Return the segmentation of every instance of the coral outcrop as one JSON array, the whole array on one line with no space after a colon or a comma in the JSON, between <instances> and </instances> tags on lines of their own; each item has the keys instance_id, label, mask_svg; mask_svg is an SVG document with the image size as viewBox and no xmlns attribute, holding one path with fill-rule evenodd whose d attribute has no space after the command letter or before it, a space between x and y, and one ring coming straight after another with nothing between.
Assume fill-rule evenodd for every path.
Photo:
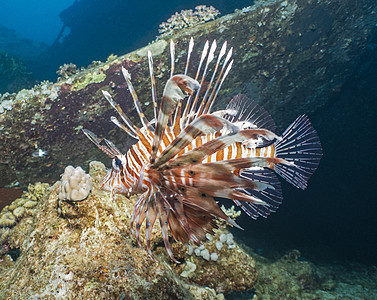
<instances>
[{"instance_id":1,"label":"coral outcrop","mask_svg":"<svg viewBox=\"0 0 377 300\"><path fill-rule=\"evenodd\" d=\"M214 236L207 236L208 241L199 247L194 248L188 245L188 253L189 257L180 276L187 278L187 281L202 286L207 286L214 289L218 293L222 293L226 294L232 292L238 292L252 290L257 274L254 260L242 249L238 245L233 239L233 235L227 231L224 227L220 227ZM220 249L219 243L223 244ZM242 270L242 272L234 270Z\"/></svg>"},{"instance_id":2,"label":"coral outcrop","mask_svg":"<svg viewBox=\"0 0 377 300\"><path fill-rule=\"evenodd\" d=\"M64 173L61 178L61 183L58 196L59 200L77 201L81 201L87 198L92 188L92 180L89 174L86 174L84 170L80 167L66 166Z\"/></svg>"},{"instance_id":3,"label":"coral outcrop","mask_svg":"<svg viewBox=\"0 0 377 300\"><path fill-rule=\"evenodd\" d=\"M58 214L57 207L60 181L49 187L33 208L33 213L26 214L9 230L3 230L1 242L7 240L6 245L1 254L0 269L0 299L15 299L49 299L184 299L223 299L222 291L243 290L252 289L256 278L254 260L236 245L233 249L227 250L225 245L217 261L208 261L203 258L188 256L187 247L174 242L175 255L183 264L174 264L166 253L159 230L153 232L155 261L149 256L146 250L138 246L129 228L129 223L136 198L128 199L118 194L112 201L109 193L98 189L105 172L104 164L91 161L89 173L93 181L93 189L86 200L79 202L70 202L65 201L61 202L63 214ZM197 266L188 277L179 276L190 262ZM15 261L6 253L19 250L19 256ZM22 198L34 198L31 192ZM208 249L215 248L211 243ZM12 211L8 207L6 212Z\"/></svg>"},{"instance_id":4,"label":"coral outcrop","mask_svg":"<svg viewBox=\"0 0 377 300\"><path fill-rule=\"evenodd\" d=\"M294 249L289 251L277 259L270 259L254 253L248 249L247 252L252 254L255 259L258 272L258 277L254 291L254 300L266 300L281 299L294 300L299 299L308 300L317 299L332 300L373 299L377 298L376 288L377 270L376 266L365 266L357 264L342 265L335 263L331 263L315 264L302 257L300 251Z\"/></svg>"},{"instance_id":5,"label":"coral outcrop","mask_svg":"<svg viewBox=\"0 0 377 300\"><path fill-rule=\"evenodd\" d=\"M179 13L177 12L173 15L165 22L160 25L159 33L161 33L160 37L171 34L178 30L189 27L192 27L197 25L203 23L213 20L220 14L219 10L218 10L212 6L198 5L194 10L190 9L186 10L183 10Z\"/></svg>"},{"instance_id":6,"label":"coral outcrop","mask_svg":"<svg viewBox=\"0 0 377 300\"><path fill-rule=\"evenodd\" d=\"M35 211L35 208L40 200L44 197L47 192L48 184L39 182L34 185L29 184L28 191L23 193L22 197L17 199L10 204L4 207L0 214L0 227L4 228L6 227L11 228L26 214L33 215Z\"/></svg>"}]
</instances>

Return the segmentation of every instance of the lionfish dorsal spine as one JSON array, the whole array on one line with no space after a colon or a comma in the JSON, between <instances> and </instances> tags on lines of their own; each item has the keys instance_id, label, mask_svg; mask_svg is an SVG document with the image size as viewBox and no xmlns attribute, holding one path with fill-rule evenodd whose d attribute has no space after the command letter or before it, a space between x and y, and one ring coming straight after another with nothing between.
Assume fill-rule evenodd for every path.
<instances>
[{"instance_id":1,"label":"lionfish dorsal spine","mask_svg":"<svg viewBox=\"0 0 377 300\"><path fill-rule=\"evenodd\" d=\"M188 48L186 64L185 68L184 75L187 75L189 65L190 61L191 54L193 50L194 45L194 41L193 37L190 37L189 47Z\"/></svg>"},{"instance_id":2,"label":"lionfish dorsal spine","mask_svg":"<svg viewBox=\"0 0 377 300\"><path fill-rule=\"evenodd\" d=\"M209 92L210 91L220 63L220 61L225 54L226 52L227 42L225 41L222 46L217 59L214 70L206 91L202 99L201 105L200 106L197 112L197 116L199 116L204 113L206 113L205 110L205 109L208 105L209 101L207 101L207 99Z\"/></svg>"},{"instance_id":3,"label":"lionfish dorsal spine","mask_svg":"<svg viewBox=\"0 0 377 300\"><path fill-rule=\"evenodd\" d=\"M209 41L207 40L203 48L200 60L194 80L198 80L199 75L201 68L206 56L207 56L209 47ZM188 117L191 115L189 113L190 111L192 99L192 96L189 96L187 100L186 104L182 117L183 122L184 126L182 128L187 124Z\"/></svg>"},{"instance_id":4,"label":"lionfish dorsal spine","mask_svg":"<svg viewBox=\"0 0 377 300\"><path fill-rule=\"evenodd\" d=\"M116 126L120 128L124 131L130 136L136 139L139 139L137 135L133 134L135 133L133 132L127 127L116 118L117 117L111 116L110 119Z\"/></svg>"},{"instance_id":5,"label":"lionfish dorsal spine","mask_svg":"<svg viewBox=\"0 0 377 300\"><path fill-rule=\"evenodd\" d=\"M216 90L216 92L214 88L215 93L213 97L210 98L210 103L208 111L210 113L211 111L216 98L220 90L222 85L226 78L232 67L233 63L234 60L231 60L229 64L228 64L223 77L222 77L220 82Z\"/></svg>"},{"instance_id":6,"label":"lionfish dorsal spine","mask_svg":"<svg viewBox=\"0 0 377 300\"><path fill-rule=\"evenodd\" d=\"M144 128L153 132L154 128L153 127L147 119L142 109L136 92L132 84L131 80L131 76L129 72L123 67L122 68L122 73L126 82L134 102L134 105L139 116L141 122Z\"/></svg>"},{"instance_id":7,"label":"lionfish dorsal spine","mask_svg":"<svg viewBox=\"0 0 377 300\"><path fill-rule=\"evenodd\" d=\"M221 68L220 73L213 88L209 97L207 101L206 106L203 113L205 114L210 112L211 110L212 104L213 104L215 99L214 95L219 85L221 79L223 75L224 71L227 66L229 61L232 56L233 51L233 47L232 47L229 49Z\"/></svg>"},{"instance_id":8,"label":"lionfish dorsal spine","mask_svg":"<svg viewBox=\"0 0 377 300\"><path fill-rule=\"evenodd\" d=\"M154 119L157 120L158 112L158 108L156 92L156 82L154 73L153 68L153 59L151 51L148 50L148 61L150 76L151 84L151 88L153 107L154 115Z\"/></svg>"},{"instance_id":9,"label":"lionfish dorsal spine","mask_svg":"<svg viewBox=\"0 0 377 300\"><path fill-rule=\"evenodd\" d=\"M169 119L175 111L176 108L179 101L183 99L188 95L192 95L194 91L200 88L200 86L198 82L190 77L182 74L183 75L176 75L170 78L167 82L165 86L161 103L158 117L156 127L153 138L151 157L150 161L152 165L154 164L157 154L160 145L168 123Z\"/></svg>"},{"instance_id":10,"label":"lionfish dorsal spine","mask_svg":"<svg viewBox=\"0 0 377 300\"><path fill-rule=\"evenodd\" d=\"M170 78L173 77L175 69L175 44L173 40L170 40L170 53L171 63Z\"/></svg>"},{"instance_id":11,"label":"lionfish dorsal spine","mask_svg":"<svg viewBox=\"0 0 377 300\"><path fill-rule=\"evenodd\" d=\"M203 86L207 73L209 64L211 63L214 58L214 53L217 47L217 45L216 40L214 40L211 45L211 46L204 69L202 75L200 83L201 86ZM196 117L196 107L199 99L199 95L201 91L201 90L198 89L197 91L191 107L189 115L191 115L191 118L194 118L194 114Z\"/></svg>"},{"instance_id":12,"label":"lionfish dorsal spine","mask_svg":"<svg viewBox=\"0 0 377 300\"><path fill-rule=\"evenodd\" d=\"M129 130L124 130L128 133L133 137L135 137L139 135L140 129L132 123L132 122L129 118L124 112L120 106L120 105L115 102L110 94L106 91L102 91L103 94L105 98L110 104L117 112L118 114L122 119L128 127ZM113 120L117 118L113 117L112 121L117 125L120 123L118 120L114 122ZM128 132L131 131L132 133Z\"/></svg>"}]
</instances>

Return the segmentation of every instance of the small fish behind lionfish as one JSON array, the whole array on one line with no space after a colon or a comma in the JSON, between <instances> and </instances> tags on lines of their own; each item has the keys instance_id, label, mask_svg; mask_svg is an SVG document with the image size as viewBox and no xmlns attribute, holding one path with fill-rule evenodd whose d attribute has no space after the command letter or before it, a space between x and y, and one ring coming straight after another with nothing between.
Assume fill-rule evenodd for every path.
<instances>
[{"instance_id":1,"label":"small fish behind lionfish","mask_svg":"<svg viewBox=\"0 0 377 300\"><path fill-rule=\"evenodd\" d=\"M163 240L169 256L176 262L170 247L169 238L169 229L175 240L185 243L192 242L198 245L205 241L207 233L213 234L213 229L217 228L216 219L222 219L234 226L241 228L219 208L215 198L231 199L255 220L258 216L267 217L271 212L275 212L282 201L282 192L276 173L298 188L305 189L309 178L315 171L322 155L322 150L318 135L305 115L299 116L285 131L280 137L275 134L275 125L270 115L262 108L243 95L236 95L224 110L211 112L216 97L233 64L231 47L227 52L227 42L221 47L206 89L203 84L210 64L215 59L216 40L210 46L207 40L202 51L200 62L194 79L186 75L194 43L191 37L184 74L174 75L174 42L170 42L171 62L172 66L170 77L165 86L160 106L158 109L152 55L149 51L148 58L155 123L149 122L143 112L128 71L122 67L122 72L127 84L142 124L141 129L134 124L107 92L103 91L104 96L115 109L125 124L121 123L117 118L111 116L111 121L132 137L138 140L124 155L109 141L104 138L105 144L91 131L82 129L86 136L100 149L112 158L112 167L103 178L102 189L111 192L112 197L117 193L128 195L140 194L135 205L131 221L131 227L140 246L140 228L145 221L147 250L151 256L151 232L157 217L160 222ZM199 73L202 77L198 83ZM187 102L182 101L188 96Z\"/></svg>"}]
</instances>

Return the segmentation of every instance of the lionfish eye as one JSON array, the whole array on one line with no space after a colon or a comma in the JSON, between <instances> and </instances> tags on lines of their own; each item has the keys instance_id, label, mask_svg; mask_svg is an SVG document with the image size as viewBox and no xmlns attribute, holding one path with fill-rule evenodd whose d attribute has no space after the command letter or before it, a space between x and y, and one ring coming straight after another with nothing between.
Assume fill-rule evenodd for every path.
<instances>
[{"instance_id":1,"label":"lionfish eye","mask_svg":"<svg viewBox=\"0 0 377 300\"><path fill-rule=\"evenodd\" d=\"M120 167L122 165L122 161L118 158L116 156L115 161L115 166Z\"/></svg>"}]
</instances>

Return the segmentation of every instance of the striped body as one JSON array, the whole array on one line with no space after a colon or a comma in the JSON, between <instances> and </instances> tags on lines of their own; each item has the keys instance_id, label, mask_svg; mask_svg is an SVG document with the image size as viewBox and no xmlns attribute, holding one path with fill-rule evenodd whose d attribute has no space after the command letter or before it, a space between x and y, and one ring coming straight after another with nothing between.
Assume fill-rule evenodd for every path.
<instances>
[{"instance_id":1,"label":"striped body","mask_svg":"<svg viewBox=\"0 0 377 300\"><path fill-rule=\"evenodd\" d=\"M148 164L151 153L151 145L153 138L153 134L149 130L148 133L144 135L144 139L131 146L122 159L125 163L123 165L124 167L121 172L117 172L113 169L110 169L103 180L101 188L107 191L115 191L117 193L129 194L129 191L135 190L135 187L139 181L143 166ZM266 147L258 148L251 148L247 147L241 143L235 143L230 146L209 156L203 160L203 163L214 162L225 160L253 157L275 157L275 146L272 144ZM219 132L217 133L199 137L193 140L189 145L185 147L182 153L186 153L221 135ZM161 154L176 137L173 131L168 128L165 133L157 155ZM151 187L151 182L147 176L143 181L143 191ZM268 167L273 168L273 163Z\"/></svg>"},{"instance_id":2,"label":"striped body","mask_svg":"<svg viewBox=\"0 0 377 300\"><path fill-rule=\"evenodd\" d=\"M131 219L131 227L139 244L140 227L145 224L147 249L151 257L151 232L156 220L160 222L162 237L169 256L176 261L170 248L169 233L179 242L201 244L217 226L216 219L222 219L233 226L240 227L217 206L217 198L229 199L244 210L251 218L266 217L277 210L282 201L282 195L280 183L275 174L278 174L297 187L302 189L306 188L308 180L318 166L322 154L322 150L317 134L305 115L298 117L281 136L275 135L275 124L271 117L265 110L243 95L236 95L229 103L225 109L212 112L212 108L219 91L232 66L232 47L227 51L227 42L224 43L215 61L216 40L209 47L209 41L204 45L195 77L186 76L194 43L191 38L188 50L186 66L184 74L175 75L174 42L170 43L172 68L170 78L166 83L159 108L157 104L156 88L154 79L152 53L148 53L155 126L150 123L144 114L136 92L131 82L131 75L123 67L122 72L134 101L135 109L139 116L142 128L135 126L108 92L103 92L104 96L118 113L123 122L112 116L111 121L133 138L138 140L124 155L107 139L102 140L89 130L83 129L84 134L100 149L112 158L112 166L103 179L102 188L111 192L113 198L116 193L128 195L139 194ZM207 74L212 64L212 76Z\"/></svg>"}]
</instances>

